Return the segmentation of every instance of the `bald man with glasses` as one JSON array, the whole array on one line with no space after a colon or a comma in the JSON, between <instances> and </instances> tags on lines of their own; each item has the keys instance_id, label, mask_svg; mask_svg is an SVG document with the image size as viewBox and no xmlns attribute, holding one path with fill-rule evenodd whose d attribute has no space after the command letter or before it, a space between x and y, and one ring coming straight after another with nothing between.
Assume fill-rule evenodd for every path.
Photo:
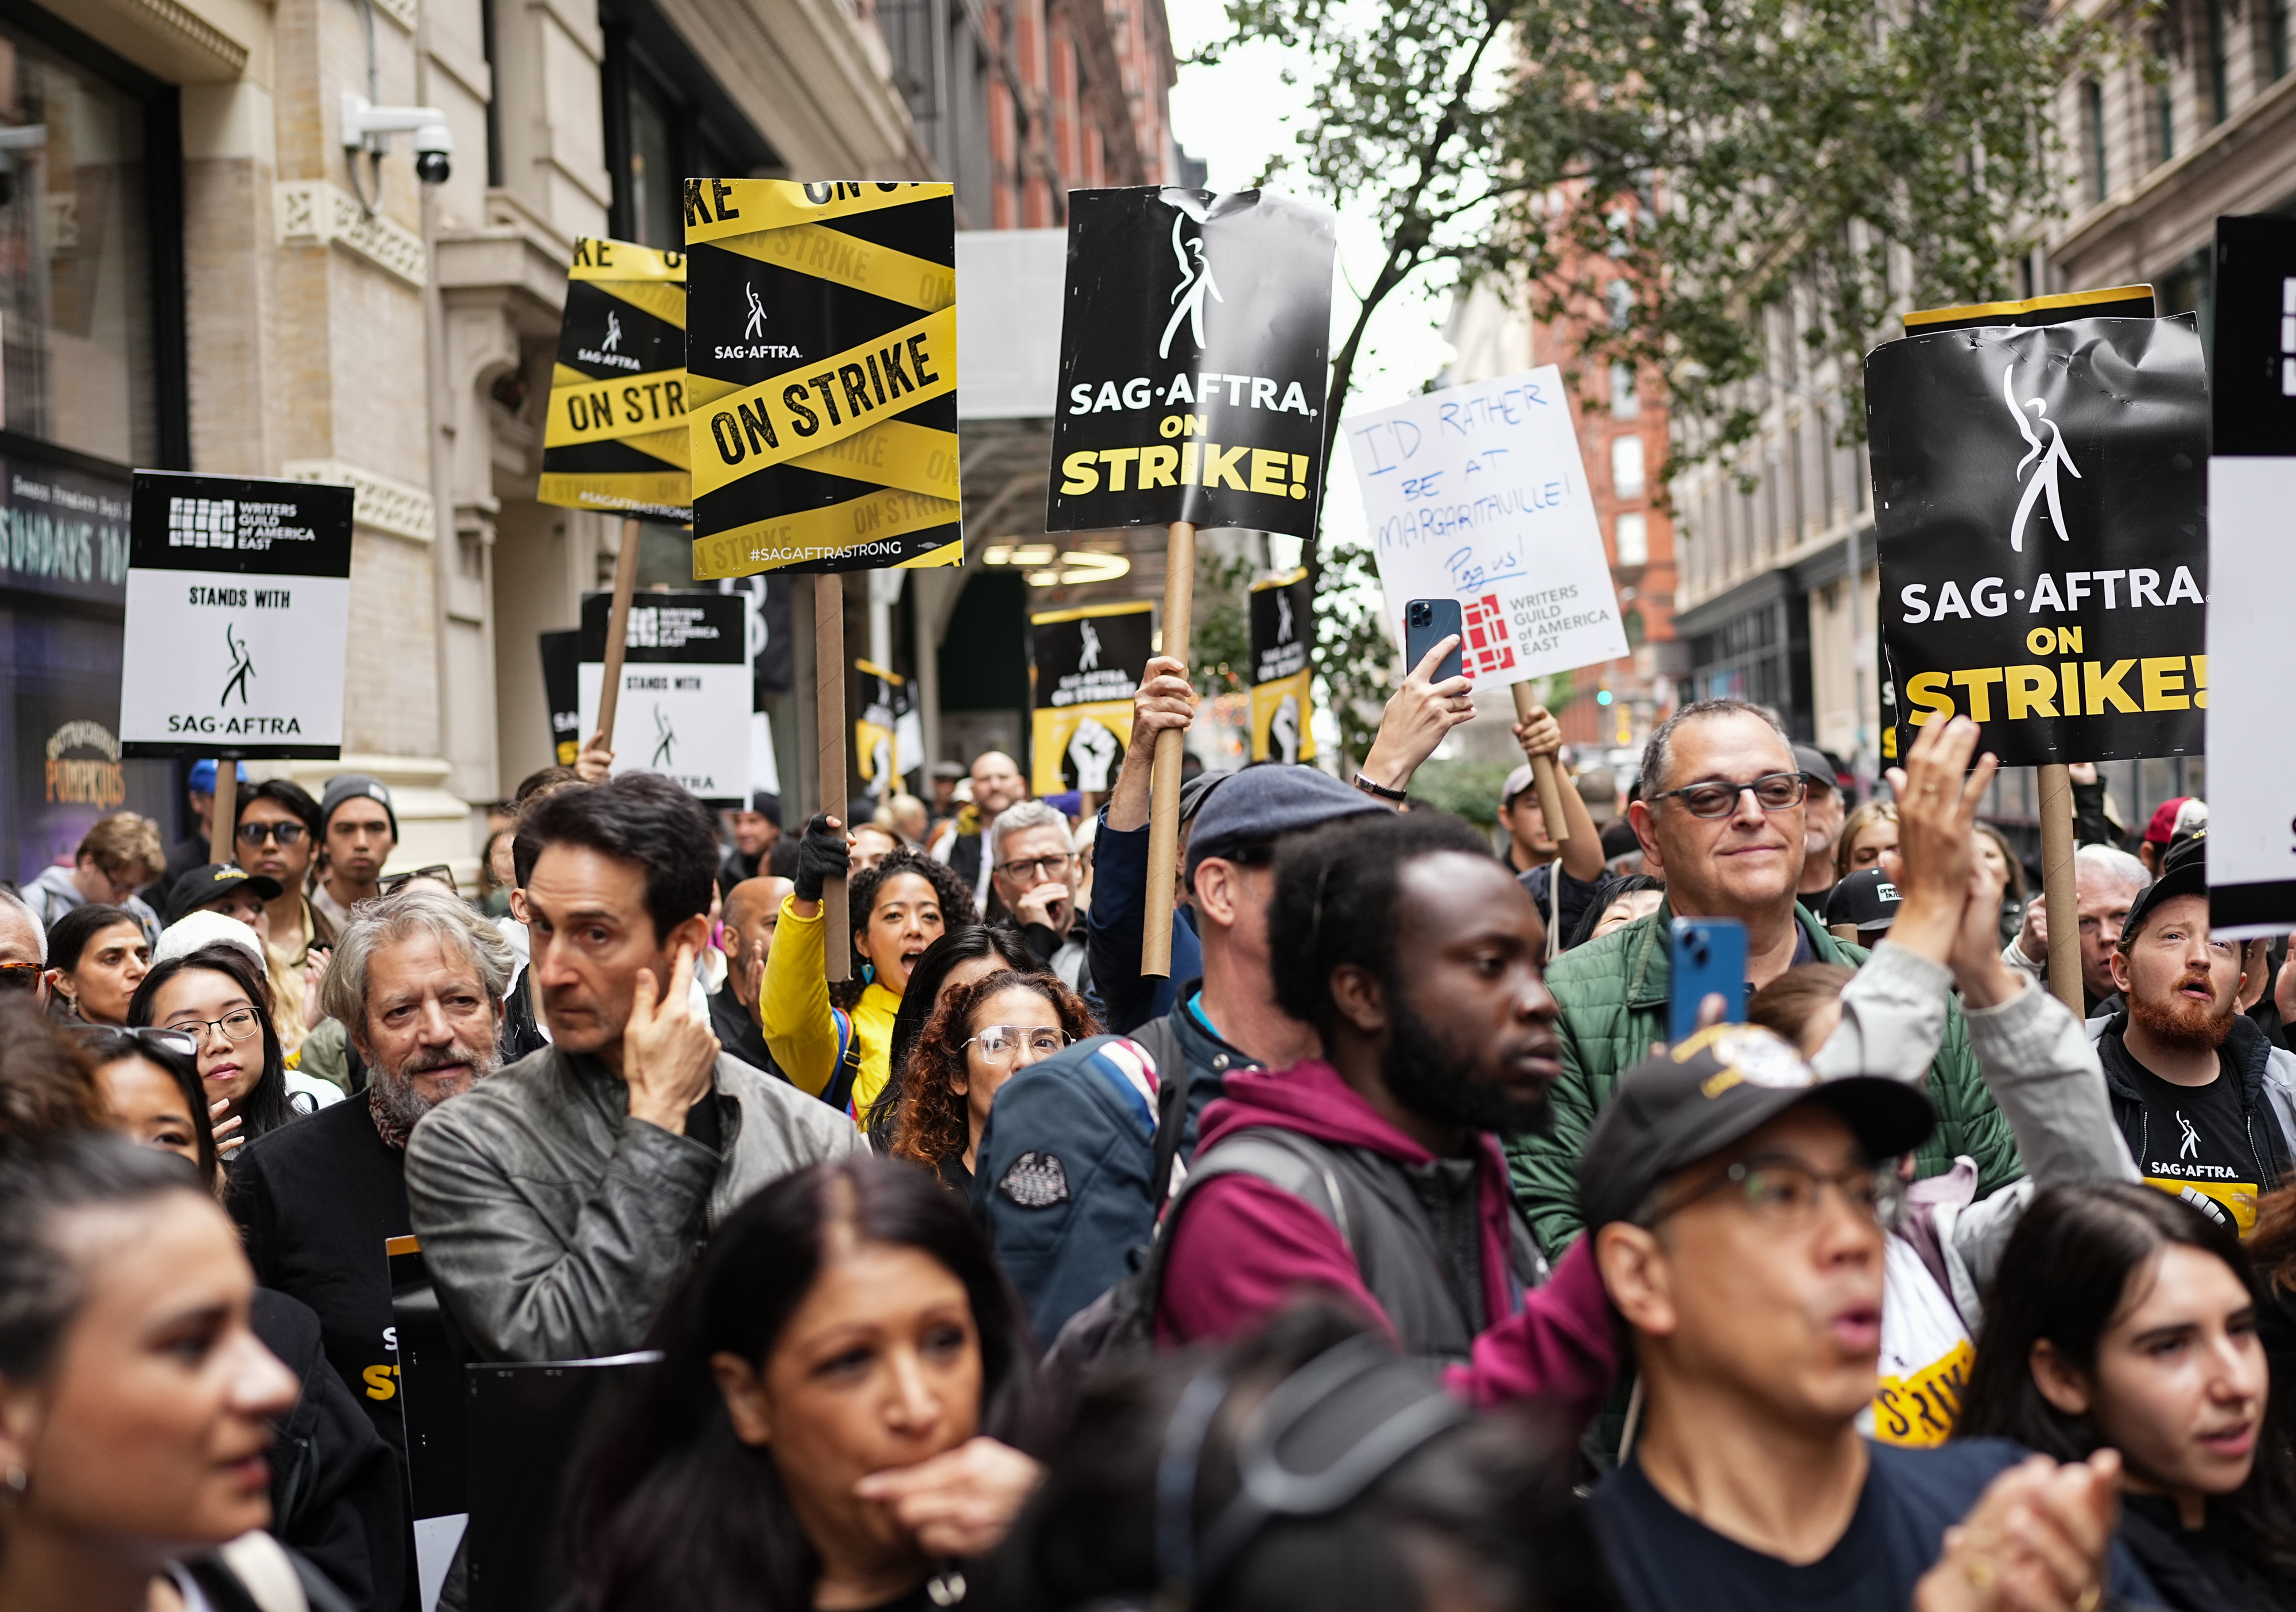
<instances>
[{"instance_id":1,"label":"bald man with glasses","mask_svg":"<svg viewBox=\"0 0 2296 1612\"><path fill-rule=\"evenodd\" d=\"M1549 1259L1558 1258L1582 1229L1574 1191L1578 1163L1588 1131L1611 1098L1620 1075L1668 1038L1670 924L1675 917L1735 918L1747 927L1749 993L1804 963L1865 964L1867 951L1837 941L1795 901L1805 858L1807 783L1787 737L1766 711L1741 701L1715 700L1686 704L1654 732L1643 755L1640 797L1629 810L1648 871L1666 881L1668 900L1656 913L1566 954L1551 967L1547 982L1559 1004L1565 1071L1552 1097L1553 1128L1509 1144L1516 1192ZM2008 1126L1982 1084L1958 1006L1948 1003L1945 1037L1928 1079L1939 1124L1916 1156L1919 1175L1941 1174L1960 1154L1977 1159L1982 1197L2022 1173ZM1964 724L1952 741L1964 766L1976 733ZM1936 783L1945 773L1920 747L1920 777ZM1923 739L1934 747L1948 736L1943 727Z\"/></svg>"}]
</instances>

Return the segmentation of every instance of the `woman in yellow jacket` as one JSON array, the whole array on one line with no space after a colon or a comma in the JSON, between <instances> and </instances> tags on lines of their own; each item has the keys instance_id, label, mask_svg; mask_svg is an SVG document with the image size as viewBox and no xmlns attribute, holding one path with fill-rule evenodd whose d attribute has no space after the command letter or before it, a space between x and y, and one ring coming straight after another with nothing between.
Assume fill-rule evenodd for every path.
<instances>
[{"instance_id":1,"label":"woman in yellow jacket","mask_svg":"<svg viewBox=\"0 0 2296 1612\"><path fill-rule=\"evenodd\" d=\"M785 898L757 998L762 1032L775 1060L793 1083L863 1121L889 1078L891 1032L911 969L921 954L948 928L978 922L972 892L948 866L909 850L898 851L851 879L849 892L852 978L832 988L826 982L822 888L826 878L847 870L850 841L830 818L816 817L800 843L794 892Z\"/></svg>"}]
</instances>

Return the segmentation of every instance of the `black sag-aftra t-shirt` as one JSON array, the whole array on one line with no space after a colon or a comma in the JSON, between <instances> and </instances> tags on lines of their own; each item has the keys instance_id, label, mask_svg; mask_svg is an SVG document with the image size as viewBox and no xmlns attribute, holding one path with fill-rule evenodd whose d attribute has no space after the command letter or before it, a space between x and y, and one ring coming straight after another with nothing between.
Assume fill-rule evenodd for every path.
<instances>
[{"instance_id":1,"label":"black sag-aftra t-shirt","mask_svg":"<svg viewBox=\"0 0 2296 1612\"><path fill-rule=\"evenodd\" d=\"M2138 1169L2147 1183L2180 1197L2244 1236L2253 1225L2259 1188L2258 1161L2228 1060L2220 1054L2218 1077L2203 1087L2186 1087L2166 1082L2129 1057L2126 1072L2145 1111Z\"/></svg>"}]
</instances>

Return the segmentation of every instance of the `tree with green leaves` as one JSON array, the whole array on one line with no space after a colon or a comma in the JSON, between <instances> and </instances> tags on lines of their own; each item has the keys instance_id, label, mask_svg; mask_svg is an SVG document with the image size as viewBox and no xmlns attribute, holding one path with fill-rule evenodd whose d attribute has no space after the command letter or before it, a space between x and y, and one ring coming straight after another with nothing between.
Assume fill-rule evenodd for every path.
<instances>
[{"instance_id":1,"label":"tree with green leaves","mask_svg":"<svg viewBox=\"0 0 2296 1612\"><path fill-rule=\"evenodd\" d=\"M1370 320L1406 284L1468 285L1492 277L1536 319L1578 332L1575 374L1621 361L1662 379L1674 411L1701 422L1699 453L1721 453L1752 433L1773 350L1766 326L1772 310L1789 309L1805 363L1840 358L1844 375L1903 308L1997 299L2061 204L2053 103L2061 85L2116 44L2069 6L2053 20L2035 0L1229 0L1229 35L1199 53L1207 62L1264 42L1290 53L1285 78L1311 87L1295 151L1262 177L1377 210L1387 251L1333 358L1324 428L1328 466ZM1376 604L1345 597L1370 572L1356 534L1336 534L1308 552L1318 574L1319 662L1344 726L1393 660ZM1841 416L1854 432L1864 417L1854 382Z\"/></svg>"}]
</instances>

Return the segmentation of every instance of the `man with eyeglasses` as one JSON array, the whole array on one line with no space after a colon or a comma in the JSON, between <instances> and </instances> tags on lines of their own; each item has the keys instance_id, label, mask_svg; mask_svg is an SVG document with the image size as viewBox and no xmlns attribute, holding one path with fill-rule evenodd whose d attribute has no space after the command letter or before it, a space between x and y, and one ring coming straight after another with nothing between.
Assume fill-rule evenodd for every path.
<instances>
[{"instance_id":1,"label":"man with eyeglasses","mask_svg":"<svg viewBox=\"0 0 2296 1612\"><path fill-rule=\"evenodd\" d=\"M405 1177L406 1139L418 1120L495 1073L501 1001L515 960L496 927L465 902L435 888L418 885L362 908L340 935L316 1004L344 1024L371 1077L365 1092L250 1143L234 1165L226 1205L241 1227L259 1282L300 1299L318 1315L326 1357L392 1449L405 1454L385 1239L413 1233Z\"/></svg>"},{"instance_id":2,"label":"man with eyeglasses","mask_svg":"<svg viewBox=\"0 0 2296 1612\"><path fill-rule=\"evenodd\" d=\"M1806 849L1805 779L1787 737L1765 711L1742 701L1717 700L1686 704L1654 731L1645 749L1630 820L1644 848L1645 870L1665 880L1668 900L1655 913L1562 956L1547 976L1561 1009L1564 1073L1554 1091L1552 1129L1509 1144L1517 1192L1550 1259L1558 1256L1580 1232L1575 1187L1579 1156L1594 1122L1613 1097L1620 1076L1668 1035L1670 925L1675 917L1737 918L1747 929L1749 988L1757 990L1796 966L1817 961L1860 967L1869 953L1835 939L1796 900ZM1981 1079L1957 1005L1948 1004L1944 1038L1927 1082L1940 1123L1916 1156L1918 1175L1940 1174L1962 1154L1978 1161L1980 1195L1989 1194L2022 1173L2012 1134Z\"/></svg>"},{"instance_id":3,"label":"man with eyeglasses","mask_svg":"<svg viewBox=\"0 0 2296 1612\"><path fill-rule=\"evenodd\" d=\"M319 842L320 806L302 786L289 779L269 779L252 786L238 799L235 844L238 863L251 874L278 881L279 893L267 901L266 969L276 1005L275 1019L284 1053L296 1056L314 1017L313 1004L307 1003L307 970L315 950L323 954L334 944L334 926L311 902L306 892Z\"/></svg>"},{"instance_id":4,"label":"man with eyeglasses","mask_svg":"<svg viewBox=\"0 0 2296 1612\"><path fill-rule=\"evenodd\" d=\"M989 830L992 889L1002 911L1019 925L1038 962L1072 989L1078 989L1086 949L1076 907L1074 885L1076 861L1073 839L1064 813L1041 801L1025 801L1007 808Z\"/></svg>"},{"instance_id":5,"label":"man with eyeglasses","mask_svg":"<svg viewBox=\"0 0 2296 1612\"><path fill-rule=\"evenodd\" d=\"M2095 1608L2106 1591L2150 1605L2151 1585L2113 1538L2120 1460L2114 1452L2061 1467L2004 1440L1967 1440L1921 1450L1893 1447L1861 1436L1857 1419L1874 1396L1881 1346L1890 1160L1919 1147L1934 1128L1932 1107L1912 1084L1862 1074L1823 1082L1787 1042L1756 1026L1709 1028L1632 1069L1589 1139L1577 1187L1603 1287L1633 1336L1641 1406L1629 1454L1589 1501L1595 1533L1631 1612L1866 1607L1961 1612L2018 1605Z\"/></svg>"}]
</instances>

